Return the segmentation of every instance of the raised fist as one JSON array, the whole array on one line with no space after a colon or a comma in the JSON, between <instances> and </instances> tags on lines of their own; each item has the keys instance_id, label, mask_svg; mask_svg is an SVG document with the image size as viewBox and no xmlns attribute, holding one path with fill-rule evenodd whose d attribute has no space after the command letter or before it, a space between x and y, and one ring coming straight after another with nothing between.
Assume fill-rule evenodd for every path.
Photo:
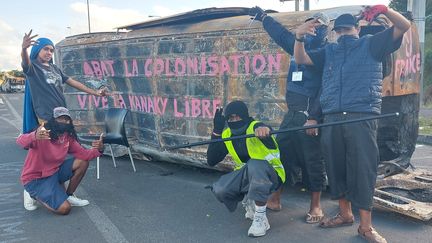
<instances>
[{"instance_id":1,"label":"raised fist","mask_svg":"<svg viewBox=\"0 0 432 243\"><path fill-rule=\"evenodd\" d=\"M225 118L223 114L223 109L224 108L220 107L216 110L213 122L214 127L213 130L214 133L221 134L225 126Z\"/></svg>"},{"instance_id":2,"label":"raised fist","mask_svg":"<svg viewBox=\"0 0 432 243\"><path fill-rule=\"evenodd\" d=\"M250 16L254 16L254 19L260 21L262 21L265 16L267 15L264 10L257 6L256 6L252 8L250 8L249 13Z\"/></svg>"}]
</instances>

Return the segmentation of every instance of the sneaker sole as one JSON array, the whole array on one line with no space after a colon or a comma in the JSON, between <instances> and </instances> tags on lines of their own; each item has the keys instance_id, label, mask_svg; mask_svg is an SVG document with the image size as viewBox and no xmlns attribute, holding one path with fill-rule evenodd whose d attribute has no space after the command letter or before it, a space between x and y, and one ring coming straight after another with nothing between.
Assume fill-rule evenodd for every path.
<instances>
[{"instance_id":1,"label":"sneaker sole","mask_svg":"<svg viewBox=\"0 0 432 243\"><path fill-rule=\"evenodd\" d=\"M35 206L24 206L24 208L28 211L33 211L37 209L39 207Z\"/></svg>"},{"instance_id":2,"label":"sneaker sole","mask_svg":"<svg viewBox=\"0 0 432 243\"><path fill-rule=\"evenodd\" d=\"M71 206L76 207L83 207L89 205L89 203L85 204L81 204L79 205L75 204L71 204L70 202Z\"/></svg>"},{"instance_id":3,"label":"sneaker sole","mask_svg":"<svg viewBox=\"0 0 432 243\"><path fill-rule=\"evenodd\" d=\"M270 227L269 225L268 227L264 233L262 234L258 234L256 235L248 233L248 236L251 237L258 237L265 236L267 231L271 228Z\"/></svg>"}]
</instances>

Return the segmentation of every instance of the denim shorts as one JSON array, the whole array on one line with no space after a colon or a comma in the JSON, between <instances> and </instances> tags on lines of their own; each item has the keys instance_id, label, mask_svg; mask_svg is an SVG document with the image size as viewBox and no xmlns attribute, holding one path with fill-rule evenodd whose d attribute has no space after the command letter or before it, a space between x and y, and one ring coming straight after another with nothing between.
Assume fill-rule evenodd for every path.
<instances>
[{"instance_id":1,"label":"denim shorts","mask_svg":"<svg viewBox=\"0 0 432 243\"><path fill-rule=\"evenodd\" d=\"M41 178L33 180L28 183L24 185L25 190L30 194L30 196L41 202L43 202L53 209L56 210L62 205L65 200L67 200L68 196L63 185L63 183L71 178L73 174L72 168L75 158L67 158L60 167L58 171L49 177Z\"/></svg>"}]
</instances>

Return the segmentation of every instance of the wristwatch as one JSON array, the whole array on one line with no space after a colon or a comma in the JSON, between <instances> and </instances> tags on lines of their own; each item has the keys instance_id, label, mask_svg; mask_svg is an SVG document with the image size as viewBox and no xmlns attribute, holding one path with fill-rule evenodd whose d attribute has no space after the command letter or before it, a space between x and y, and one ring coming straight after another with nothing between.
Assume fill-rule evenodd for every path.
<instances>
[{"instance_id":1,"label":"wristwatch","mask_svg":"<svg viewBox=\"0 0 432 243\"><path fill-rule=\"evenodd\" d=\"M305 42L305 37L304 36L300 38L297 37L297 35L295 35L295 40L299 42Z\"/></svg>"}]
</instances>

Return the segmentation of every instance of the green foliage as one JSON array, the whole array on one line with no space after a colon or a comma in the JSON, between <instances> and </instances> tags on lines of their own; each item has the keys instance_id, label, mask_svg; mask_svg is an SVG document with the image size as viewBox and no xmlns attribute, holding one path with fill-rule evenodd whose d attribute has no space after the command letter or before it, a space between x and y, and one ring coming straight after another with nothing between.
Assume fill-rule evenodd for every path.
<instances>
[{"instance_id":1,"label":"green foliage","mask_svg":"<svg viewBox=\"0 0 432 243\"><path fill-rule=\"evenodd\" d=\"M425 25L425 29L426 33L428 33L432 32L432 1L430 0L426 0L426 4L425 21L426 19ZM407 8L407 0L391 0L389 7L390 7L395 10L401 12L406 12Z\"/></svg>"},{"instance_id":2,"label":"green foliage","mask_svg":"<svg viewBox=\"0 0 432 243\"><path fill-rule=\"evenodd\" d=\"M419 117L419 134L426 135L432 135L432 118Z\"/></svg>"},{"instance_id":3,"label":"green foliage","mask_svg":"<svg viewBox=\"0 0 432 243\"><path fill-rule=\"evenodd\" d=\"M395 10L401 12L406 12L407 8L407 0L392 0L389 5L389 7L390 7Z\"/></svg>"},{"instance_id":4,"label":"green foliage","mask_svg":"<svg viewBox=\"0 0 432 243\"><path fill-rule=\"evenodd\" d=\"M432 85L432 49L427 49L429 50L425 50L425 56L424 73L424 87L427 87Z\"/></svg>"},{"instance_id":5,"label":"green foliage","mask_svg":"<svg viewBox=\"0 0 432 243\"><path fill-rule=\"evenodd\" d=\"M22 71L16 70L12 70L7 73L10 75L16 77L25 77L24 73Z\"/></svg>"}]
</instances>

